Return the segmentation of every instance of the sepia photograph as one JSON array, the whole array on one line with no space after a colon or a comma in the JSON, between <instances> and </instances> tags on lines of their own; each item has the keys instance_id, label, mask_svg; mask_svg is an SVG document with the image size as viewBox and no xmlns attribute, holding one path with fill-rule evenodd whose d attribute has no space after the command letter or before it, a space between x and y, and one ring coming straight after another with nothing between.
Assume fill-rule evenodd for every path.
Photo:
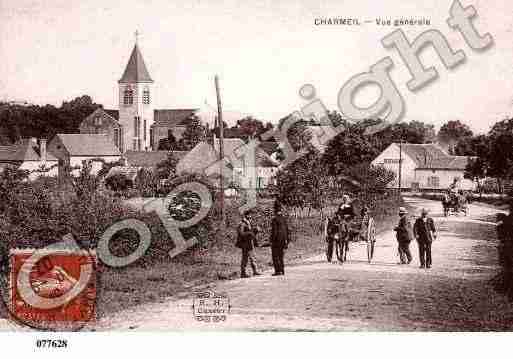
<instances>
[{"instance_id":1,"label":"sepia photograph","mask_svg":"<svg viewBox=\"0 0 513 359\"><path fill-rule=\"evenodd\" d=\"M113 350L118 346L129 355L150 346L163 349L174 343L198 350L198 357L220 352L207 349L217 345L235 351L233 358L249 355L275 357L279 346L295 348L298 356L324 355L309 349L336 345L328 354L373 357L430 357L452 343L477 356L487 343L473 338L478 334L507 345L513 324L513 3L508 0L296 0L189 0L0 0L0 315L0 340L10 353L45 354ZM421 350L428 342L435 352ZM507 348L489 344L499 353Z\"/></svg>"}]
</instances>

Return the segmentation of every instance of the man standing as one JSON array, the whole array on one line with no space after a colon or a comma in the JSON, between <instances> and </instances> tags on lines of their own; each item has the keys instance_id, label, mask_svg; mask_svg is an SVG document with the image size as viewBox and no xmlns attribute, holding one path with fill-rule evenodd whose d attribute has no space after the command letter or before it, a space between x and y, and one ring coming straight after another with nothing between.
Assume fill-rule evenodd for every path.
<instances>
[{"instance_id":1,"label":"man standing","mask_svg":"<svg viewBox=\"0 0 513 359\"><path fill-rule=\"evenodd\" d=\"M290 243L290 234L287 222L287 219L283 216L283 212L281 206L275 206L275 216L272 221L271 226L271 236L270 240L271 246L273 263L275 271L274 276L280 275L284 275L284 251L288 246L289 241Z\"/></svg>"},{"instance_id":2,"label":"man standing","mask_svg":"<svg viewBox=\"0 0 513 359\"><path fill-rule=\"evenodd\" d=\"M256 261L254 255L254 249L257 245L256 238L256 228L251 224L250 211L248 210L243 213L241 222L238 227L237 232L237 239L236 246L242 250L241 265L241 278L247 278L246 268L249 261L255 276L260 274L258 271Z\"/></svg>"},{"instance_id":3,"label":"man standing","mask_svg":"<svg viewBox=\"0 0 513 359\"><path fill-rule=\"evenodd\" d=\"M436 239L436 231L433 219L427 216L428 214L428 210L422 207L421 213L421 217L416 220L414 226L414 235L417 241L419 249L420 264L420 268L431 268L432 263L431 246L434 239Z\"/></svg>"},{"instance_id":4,"label":"man standing","mask_svg":"<svg viewBox=\"0 0 513 359\"><path fill-rule=\"evenodd\" d=\"M400 217L398 225L394 229L396 232L396 236L398 243L398 249L400 260L400 264L410 264L412 260L412 256L409 247L409 245L412 239L411 236L411 225L407 217L407 210L403 207L399 207L399 217Z\"/></svg>"}]
</instances>

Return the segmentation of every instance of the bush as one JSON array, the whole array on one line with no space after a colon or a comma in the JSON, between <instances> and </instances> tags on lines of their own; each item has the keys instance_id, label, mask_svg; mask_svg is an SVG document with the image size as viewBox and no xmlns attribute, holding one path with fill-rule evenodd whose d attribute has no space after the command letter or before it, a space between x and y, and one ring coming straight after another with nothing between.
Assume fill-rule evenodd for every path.
<instances>
[{"instance_id":1,"label":"bush","mask_svg":"<svg viewBox=\"0 0 513 359\"><path fill-rule=\"evenodd\" d=\"M117 192L125 191L132 187L133 186L133 182L123 174L121 173L116 173L118 174L114 174L106 179L105 182L106 187L114 191L119 191Z\"/></svg>"}]
</instances>

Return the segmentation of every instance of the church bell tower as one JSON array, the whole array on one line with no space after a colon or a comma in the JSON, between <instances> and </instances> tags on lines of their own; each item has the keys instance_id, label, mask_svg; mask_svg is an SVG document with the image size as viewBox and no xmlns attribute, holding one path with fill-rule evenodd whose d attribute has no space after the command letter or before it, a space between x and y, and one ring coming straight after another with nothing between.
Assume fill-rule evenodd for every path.
<instances>
[{"instance_id":1,"label":"church bell tower","mask_svg":"<svg viewBox=\"0 0 513 359\"><path fill-rule=\"evenodd\" d=\"M152 150L152 133L151 129L154 121L153 94L153 81L149 74L139 48L137 38L138 32L136 32L136 41L125 70L121 78L118 82L119 86L119 122L122 127L122 140L121 151L124 152L129 150L142 151L148 151Z\"/></svg>"}]
</instances>

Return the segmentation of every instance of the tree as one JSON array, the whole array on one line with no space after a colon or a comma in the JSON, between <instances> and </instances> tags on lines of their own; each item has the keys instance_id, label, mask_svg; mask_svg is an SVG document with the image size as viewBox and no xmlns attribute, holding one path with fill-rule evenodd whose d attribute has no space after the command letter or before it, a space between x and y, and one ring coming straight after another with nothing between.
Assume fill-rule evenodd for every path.
<instances>
[{"instance_id":1,"label":"tree","mask_svg":"<svg viewBox=\"0 0 513 359\"><path fill-rule=\"evenodd\" d=\"M489 143L490 149L488 159L488 175L496 177L499 183L500 190L502 193L502 184L503 180L513 180L513 117L496 123L489 132Z\"/></svg>"},{"instance_id":2,"label":"tree","mask_svg":"<svg viewBox=\"0 0 513 359\"><path fill-rule=\"evenodd\" d=\"M473 133L468 126L464 124L458 120L449 121L441 127L438 133L438 140L442 143L444 143L448 145L450 153L454 153L454 148L458 141L462 140L464 138L473 136Z\"/></svg>"},{"instance_id":3,"label":"tree","mask_svg":"<svg viewBox=\"0 0 513 359\"><path fill-rule=\"evenodd\" d=\"M323 160L330 175L337 176L344 173L349 168L358 164L371 162L379 153L379 149L375 145L368 137L364 135L364 129L357 124L351 126L339 134L329 142L323 156Z\"/></svg>"},{"instance_id":4,"label":"tree","mask_svg":"<svg viewBox=\"0 0 513 359\"><path fill-rule=\"evenodd\" d=\"M187 123L186 128L183 134L181 139L177 142L177 150L184 151L189 151L193 149L198 143L206 140L207 132L205 126L203 126L199 118L194 114Z\"/></svg>"},{"instance_id":5,"label":"tree","mask_svg":"<svg viewBox=\"0 0 513 359\"><path fill-rule=\"evenodd\" d=\"M158 150L169 151L175 150L177 143L176 139L171 130L168 133L168 137L166 138L160 139L158 145Z\"/></svg>"},{"instance_id":6,"label":"tree","mask_svg":"<svg viewBox=\"0 0 513 359\"><path fill-rule=\"evenodd\" d=\"M382 151L391 144L395 142L396 143L402 141L409 143L420 144L433 142L436 137L434 127L433 125L424 123L420 121L412 121L408 123L402 122L391 125L383 130L371 136L373 141L380 151Z\"/></svg>"},{"instance_id":7,"label":"tree","mask_svg":"<svg viewBox=\"0 0 513 359\"><path fill-rule=\"evenodd\" d=\"M164 161L161 162L156 165L156 175L157 179L170 179L176 177L176 167L179 161L176 157L172 152L168 152L167 157Z\"/></svg>"}]
</instances>

